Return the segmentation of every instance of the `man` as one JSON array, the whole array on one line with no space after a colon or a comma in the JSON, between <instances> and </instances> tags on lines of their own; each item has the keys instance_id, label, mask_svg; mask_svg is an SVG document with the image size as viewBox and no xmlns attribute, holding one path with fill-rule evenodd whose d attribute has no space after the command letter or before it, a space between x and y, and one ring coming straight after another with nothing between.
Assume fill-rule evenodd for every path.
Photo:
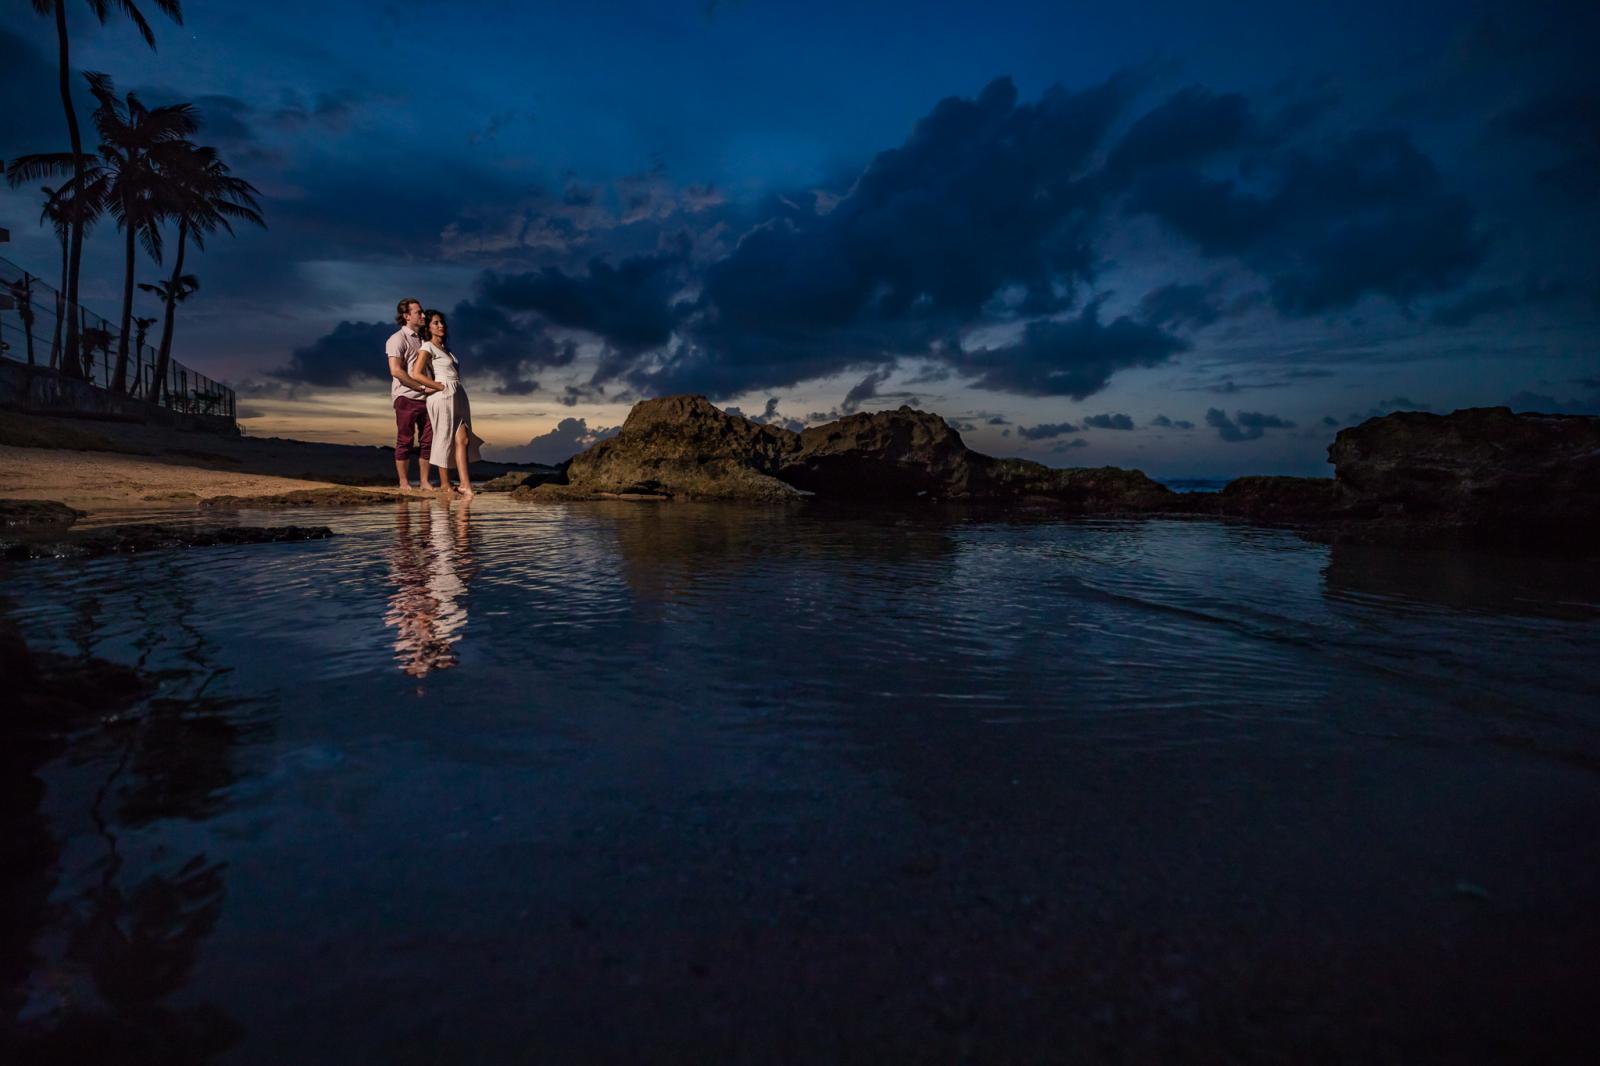
<instances>
[{"instance_id":1,"label":"man","mask_svg":"<svg viewBox=\"0 0 1600 1066\"><path fill-rule=\"evenodd\" d=\"M386 351L391 380L391 396L396 415L397 430L395 462L400 491L409 491L408 461L413 454L417 456L420 484L423 491L434 488L430 481L428 457L431 448L432 430L426 407L426 397L430 390L408 372L411 362L423 342L420 333L424 317L422 303L408 297L397 304L396 322L401 327L387 340Z\"/></svg>"}]
</instances>

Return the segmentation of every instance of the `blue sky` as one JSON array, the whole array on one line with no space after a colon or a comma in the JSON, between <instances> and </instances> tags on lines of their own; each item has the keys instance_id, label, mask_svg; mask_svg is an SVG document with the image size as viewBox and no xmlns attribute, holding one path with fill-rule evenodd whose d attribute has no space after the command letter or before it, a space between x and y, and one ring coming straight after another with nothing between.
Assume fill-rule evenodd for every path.
<instances>
[{"instance_id":1,"label":"blue sky","mask_svg":"<svg viewBox=\"0 0 1600 1066\"><path fill-rule=\"evenodd\" d=\"M448 311L491 455L552 459L618 424L636 398L686 390L789 425L910 402L956 421L973 448L1064 465L1132 465L1163 476L1326 472L1325 447L1339 427L1384 410L1512 403L1523 408L1600 412L1600 85L1585 47L1600 39L1590 5L1357 4L719 3L281 3L256 8L192 0L182 28L150 13L161 48L152 54L125 24L98 27L74 5L75 68L104 71L149 102L194 101L233 170L259 186L270 229L217 240L191 264L204 286L180 317L177 358L239 386L249 432L377 443L389 432L380 343L396 298L413 294ZM21 4L3 29L5 96L30 102L0 117L0 156L64 147L50 23ZM0 193L0 221L14 232L6 256L50 276L58 254L29 189ZM119 242L108 224L90 238L85 301L108 315L117 308Z\"/></svg>"}]
</instances>

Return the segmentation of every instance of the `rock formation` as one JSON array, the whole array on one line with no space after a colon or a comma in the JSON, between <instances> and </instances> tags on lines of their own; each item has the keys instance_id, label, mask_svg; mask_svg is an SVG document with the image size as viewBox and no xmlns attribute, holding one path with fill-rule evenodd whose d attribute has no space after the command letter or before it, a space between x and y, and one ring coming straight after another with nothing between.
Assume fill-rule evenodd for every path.
<instances>
[{"instance_id":1,"label":"rock formation","mask_svg":"<svg viewBox=\"0 0 1600 1066\"><path fill-rule=\"evenodd\" d=\"M796 448L797 434L724 413L701 396L676 396L641 402L632 409L618 436L601 441L571 460L567 469L568 486L525 486L512 491L520 499L567 499L609 495L654 495L706 499L774 501L802 497L804 493L772 475L781 467L782 457Z\"/></svg>"},{"instance_id":2,"label":"rock formation","mask_svg":"<svg viewBox=\"0 0 1600 1066\"><path fill-rule=\"evenodd\" d=\"M1340 432L1329 450L1335 478L1244 477L1214 494L1175 493L1141 473L1112 467L1056 469L1023 459L990 457L970 450L942 417L910 408L853 415L797 433L728 414L701 397L677 395L636 404L619 434L570 460L566 484L524 485L513 492L518 499L559 500L624 497L781 501L809 496L876 501L932 500L1043 506L1067 514L1151 514L1204 515L1295 527L1319 539L1339 542L1484 546L1518 549L1600 551L1593 529L1600 516L1600 418L1514 414L1507 408L1462 410L1446 416L1398 412Z\"/></svg>"},{"instance_id":3,"label":"rock formation","mask_svg":"<svg viewBox=\"0 0 1600 1066\"><path fill-rule=\"evenodd\" d=\"M1447 415L1400 411L1340 432L1328 450L1342 492L1372 514L1365 523L1347 523L1344 539L1425 544L1456 544L1567 550L1589 553L1600 551L1595 525L1600 518L1600 417L1514 413L1505 407L1459 410Z\"/></svg>"},{"instance_id":4,"label":"rock formation","mask_svg":"<svg viewBox=\"0 0 1600 1066\"><path fill-rule=\"evenodd\" d=\"M680 396L644 401L634 407L620 433L572 459L567 471L568 484L518 488L513 495L522 499L577 499L616 495L759 501L789 500L809 495L840 499L989 501L1039 499L1073 510L1146 512L1171 507L1175 494L1138 472L1113 469L1055 470L1027 460L993 458L968 449L957 432L942 417L903 406L899 410L857 414L798 433L727 414L701 397Z\"/></svg>"}]
</instances>

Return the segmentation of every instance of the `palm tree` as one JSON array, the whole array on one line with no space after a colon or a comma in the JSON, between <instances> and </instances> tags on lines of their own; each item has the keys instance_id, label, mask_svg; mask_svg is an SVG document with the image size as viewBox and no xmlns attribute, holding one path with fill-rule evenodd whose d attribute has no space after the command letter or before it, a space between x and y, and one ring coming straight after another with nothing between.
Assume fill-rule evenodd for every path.
<instances>
[{"instance_id":1,"label":"palm tree","mask_svg":"<svg viewBox=\"0 0 1600 1066\"><path fill-rule=\"evenodd\" d=\"M35 316L32 300L32 286L34 278L25 271L19 280L6 283L6 287L14 302L25 333L27 360L29 366L36 366L33 331Z\"/></svg>"},{"instance_id":2,"label":"palm tree","mask_svg":"<svg viewBox=\"0 0 1600 1066\"><path fill-rule=\"evenodd\" d=\"M165 281L154 283L140 283L139 288L157 297L166 309L167 320L154 369L155 382L148 398L152 403L160 403L166 386L170 353L171 320L176 305L186 301L200 286L198 278L192 274L182 274Z\"/></svg>"},{"instance_id":3,"label":"palm tree","mask_svg":"<svg viewBox=\"0 0 1600 1066\"><path fill-rule=\"evenodd\" d=\"M133 321L135 329L133 349L136 362L142 366L142 355L148 330L158 320L153 317L135 317ZM135 376L135 380L130 389L130 395L137 395L143 382L142 372L137 372Z\"/></svg>"},{"instance_id":4,"label":"palm tree","mask_svg":"<svg viewBox=\"0 0 1600 1066\"><path fill-rule=\"evenodd\" d=\"M85 75L98 105L92 116L101 137L100 152L111 178L107 205L125 235L123 299L112 391L126 392L135 271L135 243L142 243L153 260L160 263L162 252L160 221L166 198L154 156L173 149L200 128L198 116L192 105L180 104L148 109L132 91L119 101L110 78L100 72Z\"/></svg>"},{"instance_id":5,"label":"palm tree","mask_svg":"<svg viewBox=\"0 0 1600 1066\"><path fill-rule=\"evenodd\" d=\"M51 369L56 369L59 363L64 315L63 303L68 269L68 233L70 222L68 213L70 209L66 197L69 190L65 184L56 188L46 186L41 189L46 198L41 214L40 221L51 225L57 234L62 254L62 270L61 287L55 292L55 314L49 362Z\"/></svg>"},{"instance_id":6,"label":"palm tree","mask_svg":"<svg viewBox=\"0 0 1600 1066\"><path fill-rule=\"evenodd\" d=\"M56 319L51 348L50 366L55 369L61 359L62 327L65 321L68 334L76 345L78 326L73 304L65 299L70 279L70 237L75 217L86 229L103 214L107 176L97 157L90 156L75 162L71 152L30 154L12 160L7 170L7 181L14 188L40 177L71 174L75 175L56 187L40 187L46 198L39 220L54 228L62 249L62 280L57 295ZM65 372L76 376L82 371L80 359L68 359L64 365Z\"/></svg>"},{"instance_id":7,"label":"palm tree","mask_svg":"<svg viewBox=\"0 0 1600 1066\"><path fill-rule=\"evenodd\" d=\"M155 402L159 402L170 359L176 306L200 287L193 275L182 274L188 241L203 251L206 236L221 228L232 234L234 220L248 221L265 228L255 197L257 191L251 184L232 175L227 165L220 160L215 149L179 142L160 150L155 158L166 196L165 213L178 221L176 254L170 279L161 286L140 285L161 298L165 306L163 332L157 356Z\"/></svg>"},{"instance_id":8,"label":"palm tree","mask_svg":"<svg viewBox=\"0 0 1600 1066\"><path fill-rule=\"evenodd\" d=\"M41 14L53 14L58 38L58 77L59 91L68 126L75 187L82 188L85 184L83 147L77 118L71 95L69 41L66 12L67 0L31 0L35 11ZM66 366L76 366L79 342L77 318L78 284L86 219L81 211L88 205L75 201L69 220L69 244L68 267L64 289L68 321ZM156 46L153 32L135 0L86 0L91 11L101 24L105 24L113 6L132 21L149 47L154 50ZM152 0L157 8L178 24L182 24L181 0Z\"/></svg>"}]
</instances>

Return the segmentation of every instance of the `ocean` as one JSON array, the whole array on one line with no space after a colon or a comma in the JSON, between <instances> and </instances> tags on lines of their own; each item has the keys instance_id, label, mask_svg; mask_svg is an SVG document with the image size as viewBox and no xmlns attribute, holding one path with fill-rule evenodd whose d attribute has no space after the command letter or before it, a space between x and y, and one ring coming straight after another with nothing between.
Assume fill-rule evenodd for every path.
<instances>
[{"instance_id":1,"label":"ocean","mask_svg":"<svg viewBox=\"0 0 1600 1066\"><path fill-rule=\"evenodd\" d=\"M159 687L115 720L79 730L39 765L12 805L41 845L8 872L7 1020L24 1048L58 1050L87 1035L167 1061L869 1061L1449 1060L1559 1055L1597 1033L1588 999L1600 982L1600 570L1595 564L1317 545L1290 533L1201 520L1058 521L933 506L901 509L630 503L528 505L492 495L465 505L416 502L339 514L242 514L242 522L333 524L332 540L9 566L10 613L35 648L135 665Z\"/></svg>"}]
</instances>

